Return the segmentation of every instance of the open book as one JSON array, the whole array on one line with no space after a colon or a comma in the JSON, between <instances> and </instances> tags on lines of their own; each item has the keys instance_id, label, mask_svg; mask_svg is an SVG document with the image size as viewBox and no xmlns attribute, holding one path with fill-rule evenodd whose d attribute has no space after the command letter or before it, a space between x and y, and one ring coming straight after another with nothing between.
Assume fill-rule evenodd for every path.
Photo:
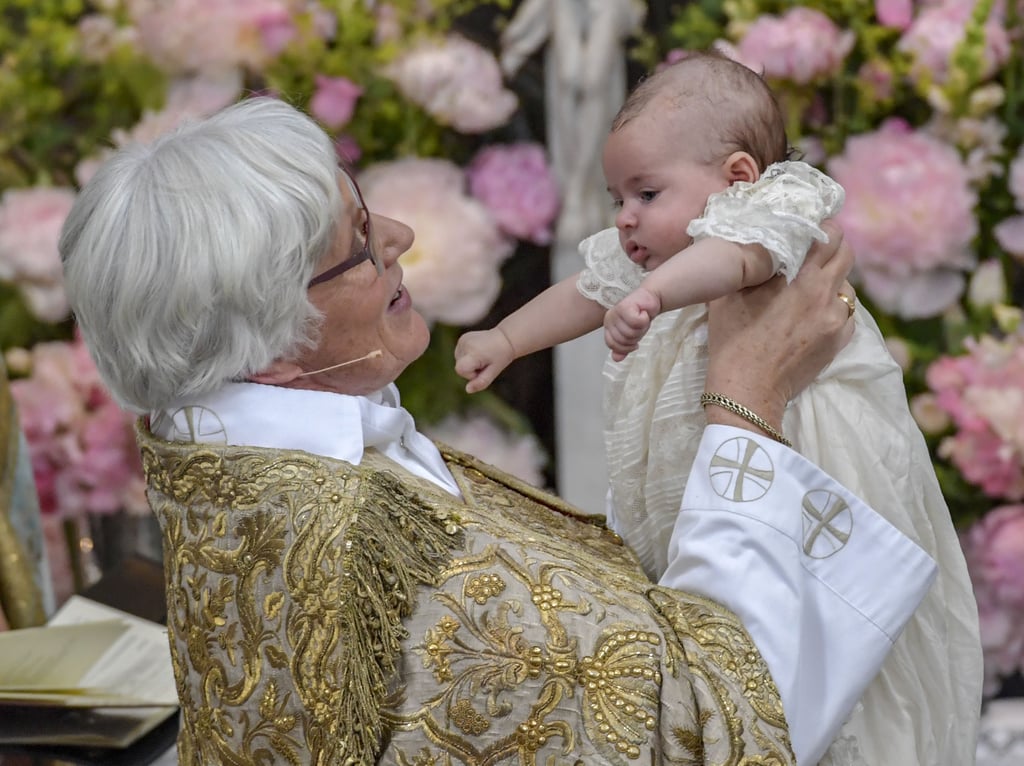
<instances>
[{"instance_id":1,"label":"open book","mask_svg":"<svg viewBox=\"0 0 1024 766\"><path fill-rule=\"evenodd\" d=\"M0 744L35 744L104 747L127 747L177 711L178 702L165 627L79 596L71 596L45 627L0 632Z\"/></svg>"}]
</instances>

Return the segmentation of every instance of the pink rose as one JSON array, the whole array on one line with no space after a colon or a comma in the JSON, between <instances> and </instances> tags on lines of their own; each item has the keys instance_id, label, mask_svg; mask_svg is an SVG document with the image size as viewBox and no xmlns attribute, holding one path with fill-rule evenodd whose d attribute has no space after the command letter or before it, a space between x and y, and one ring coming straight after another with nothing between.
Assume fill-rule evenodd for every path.
<instances>
[{"instance_id":1,"label":"pink rose","mask_svg":"<svg viewBox=\"0 0 1024 766\"><path fill-rule=\"evenodd\" d=\"M1019 609L1024 609L1024 505L1010 505L1000 507L987 513L968 532L967 543L972 549L973 570L992 590L997 599L1007 605Z\"/></svg>"},{"instance_id":2,"label":"pink rose","mask_svg":"<svg viewBox=\"0 0 1024 766\"><path fill-rule=\"evenodd\" d=\"M487 206L504 232L515 237L542 245L550 243L552 236L551 227L557 215L560 204L557 184L550 170L543 146L538 144L519 143L508 145L488 145L477 154L468 168L469 187L472 194Z\"/></svg>"},{"instance_id":3,"label":"pink rose","mask_svg":"<svg viewBox=\"0 0 1024 766\"><path fill-rule=\"evenodd\" d=\"M315 80L316 90L310 102L310 110L314 116L329 128L336 129L345 125L351 120L357 103L364 89L345 77L329 77L322 75L316 75Z\"/></svg>"}]
</instances>

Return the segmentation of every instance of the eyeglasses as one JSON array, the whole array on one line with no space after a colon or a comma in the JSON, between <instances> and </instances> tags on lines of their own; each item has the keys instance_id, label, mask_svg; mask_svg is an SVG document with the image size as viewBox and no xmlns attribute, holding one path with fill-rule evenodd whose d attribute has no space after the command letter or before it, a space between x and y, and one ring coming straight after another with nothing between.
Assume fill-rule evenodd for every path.
<instances>
[{"instance_id":1,"label":"eyeglasses","mask_svg":"<svg viewBox=\"0 0 1024 766\"><path fill-rule=\"evenodd\" d=\"M354 228L352 255L347 259L325 271L313 277L307 285L307 290L319 284L335 278L352 268L368 260L374 265L378 275L382 275L384 271L383 264L376 255L372 244L371 217L358 185L349 173L343 169L339 169L349 186L357 203L357 217L362 219Z\"/></svg>"}]
</instances>

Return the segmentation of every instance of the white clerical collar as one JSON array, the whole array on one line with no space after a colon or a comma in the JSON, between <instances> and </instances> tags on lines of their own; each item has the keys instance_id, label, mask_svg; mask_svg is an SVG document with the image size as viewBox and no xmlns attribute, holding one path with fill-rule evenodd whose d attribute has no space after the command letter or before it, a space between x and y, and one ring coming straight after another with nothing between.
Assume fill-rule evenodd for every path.
<instances>
[{"instance_id":1,"label":"white clerical collar","mask_svg":"<svg viewBox=\"0 0 1024 766\"><path fill-rule=\"evenodd\" d=\"M366 396L352 396L330 392L294 389L247 382L226 384L216 392L187 398L151 416L153 434L169 440L304 451L358 465L366 449L375 448L417 475L430 480L457 496L461 493L432 441L417 431L412 416L401 406L397 387L391 384Z\"/></svg>"}]
</instances>

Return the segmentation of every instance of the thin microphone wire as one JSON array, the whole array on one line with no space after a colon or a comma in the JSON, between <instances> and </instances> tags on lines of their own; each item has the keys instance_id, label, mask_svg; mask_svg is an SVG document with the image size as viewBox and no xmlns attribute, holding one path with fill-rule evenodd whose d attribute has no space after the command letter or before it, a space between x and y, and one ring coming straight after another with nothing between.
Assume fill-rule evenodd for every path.
<instances>
[{"instance_id":1,"label":"thin microphone wire","mask_svg":"<svg viewBox=\"0 0 1024 766\"><path fill-rule=\"evenodd\" d=\"M316 370L302 373L296 377L300 378L318 374L350 365L366 360L375 358L382 357L383 353L381 349L376 349L363 356L344 362L329 366Z\"/></svg>"}]
</instances>

